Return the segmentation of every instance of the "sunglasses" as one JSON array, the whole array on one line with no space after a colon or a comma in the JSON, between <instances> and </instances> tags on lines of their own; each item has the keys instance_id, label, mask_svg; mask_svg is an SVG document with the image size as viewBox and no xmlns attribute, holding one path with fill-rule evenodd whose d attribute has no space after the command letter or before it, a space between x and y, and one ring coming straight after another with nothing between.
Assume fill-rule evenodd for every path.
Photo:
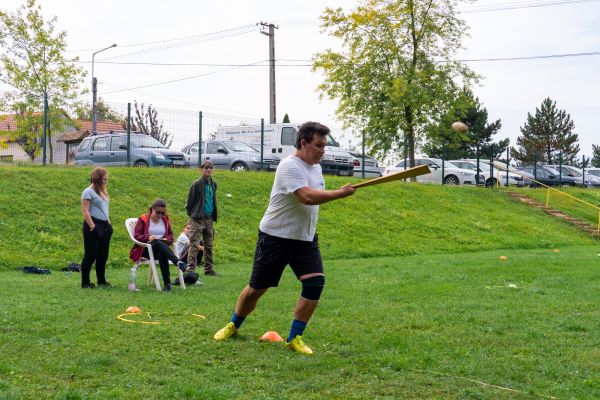
<instances>
[{"instance_id":1,"label":"sunglasses","mask_svg":"<svg viewBox=\"0 0 600 400\"><path fill-rule=\"evenodd\" d=\"M211 170L215 167L209 166L205 167L202 168L204 169L211 169Z\"/></svg>"},{"instance_id":2,"label":"sunglasses","mask_svg":"<svg viewBox=\"0 0 600 400\"><path fill-rule=\"evenodd\" d=\"M160 211L154 210L155 213L159 215L165 215L168 213L165 211Z\"/></svg>"}]
</instances>

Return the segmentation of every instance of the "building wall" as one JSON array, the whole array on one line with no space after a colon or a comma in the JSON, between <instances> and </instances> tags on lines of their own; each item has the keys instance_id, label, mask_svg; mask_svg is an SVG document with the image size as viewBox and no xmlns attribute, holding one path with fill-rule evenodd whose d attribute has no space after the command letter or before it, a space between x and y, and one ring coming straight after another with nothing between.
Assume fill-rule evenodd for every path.
<instances>
[{"instance_id":1,"label":"building wall","mask_svg":"<svg viewBox=\"0 0 600 400\"><path fill-rule=\"evenodd\" d=\"M7 147L0 146L0 161L5 162L21 162L19 161L27 162L31 162L31 159L18 143L10 142ZM53 148L53 164L67 164L67 144L58 141L63 133L54 133L51 139ZM35 159L34 163L41 164L43 155L41 150L39 156ZM47 144L47 150L46 159L47 163L50 163L50 146Z\"/></svg>"}]
</instances>

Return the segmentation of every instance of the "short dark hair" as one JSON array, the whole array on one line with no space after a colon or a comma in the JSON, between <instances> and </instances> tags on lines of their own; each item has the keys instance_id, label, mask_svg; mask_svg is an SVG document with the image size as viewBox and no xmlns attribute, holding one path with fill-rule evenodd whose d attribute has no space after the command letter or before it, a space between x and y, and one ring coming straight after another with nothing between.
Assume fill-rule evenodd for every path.
<instances>
[{"instance_id":1,"label":"short dark hair","mask_svg":"<svg viewBox=\"0 0 600 400\"><path fill-rule=\"evenodd\" d=\"M211 160L207 158L201 163L200 168L213 167L214 165L214 164Z\"/></svg>"},{"instance_id":2,"label":"short dark hair","mask_svg":"<svg viewBox=\"0 0 600 400\"><path fill-rule=\"evenodd\" d=\"M317 122L308 121L304 123L299 127L295 147L300 150L302 138L308 143L311 143L313 138L314 134L321 136L325 136L330 133L330 129L326 126Z\"/></svg>"}]
</instances>

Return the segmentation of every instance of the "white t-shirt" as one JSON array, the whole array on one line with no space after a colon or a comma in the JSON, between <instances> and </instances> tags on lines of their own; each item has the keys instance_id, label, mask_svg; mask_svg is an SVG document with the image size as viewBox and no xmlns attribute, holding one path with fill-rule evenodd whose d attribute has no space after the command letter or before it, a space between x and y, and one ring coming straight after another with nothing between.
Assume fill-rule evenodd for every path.
<instances>
[{"instance_id":1,"label":"white t-shirt","mask_svg":"<svg viewBox=\"0 0 600 400\"><path fill-rule=\"evenodd\" d=\"M166 235L166 228L164 223L162 219L160 219L158 223L154 224L150 218L149 220L149 226L148 233L150 236L154 235L161 239Z\"/></svg>"},{"instance_id":2,"label":"white t-shirt","mask_svg":"<svg viewBox=\"0 0 600 400\"><path fill-rule=\"evenodd\" d=\"M290 155L283 160L277 168L268 206L258 228L263 232L276 237L306 241L312 241L314 237L318 218L319 205L304 205L297 198L294 193L298 189L308 186L315 189L323 190L325 186L320 164L310 165L294 155Z\"/></svg>"},{"instance_id":3,"label":"white t-shirt","mask_svg":"<svg viewBox=\"0 0 600 400\"><path fill-rule=\"evenodd\" d=\"M188 245L190 241L188 237L185 233L186 232L182 232L177 239L175 243L175 247L176 255L180 257L186 245Z\"/></svg>"}]
</instances>

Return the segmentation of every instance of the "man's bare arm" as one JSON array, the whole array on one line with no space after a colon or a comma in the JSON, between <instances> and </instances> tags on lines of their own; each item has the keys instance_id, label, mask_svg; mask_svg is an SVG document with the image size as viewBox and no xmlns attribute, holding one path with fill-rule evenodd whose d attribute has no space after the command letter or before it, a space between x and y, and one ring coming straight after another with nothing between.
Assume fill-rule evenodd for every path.
<instances>
[{"instance_id":1,"label":"man's bare arm","mask_svg":"<svg viewBox=\"0 0 600 400\"><path fill-rule=\"evenodd\" d=\"M353 194L356 190L349 183L340 188L335 190L325 190L315 189L308 186L303 187L294 192L297 198L302 204L309 205L318 205L349 196Z\"/></svg>"}]
</instances>

